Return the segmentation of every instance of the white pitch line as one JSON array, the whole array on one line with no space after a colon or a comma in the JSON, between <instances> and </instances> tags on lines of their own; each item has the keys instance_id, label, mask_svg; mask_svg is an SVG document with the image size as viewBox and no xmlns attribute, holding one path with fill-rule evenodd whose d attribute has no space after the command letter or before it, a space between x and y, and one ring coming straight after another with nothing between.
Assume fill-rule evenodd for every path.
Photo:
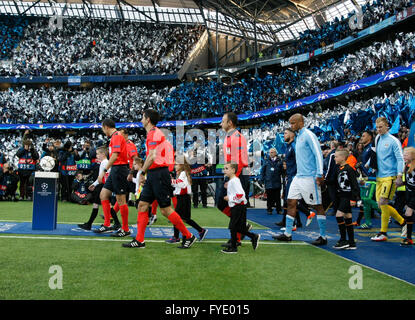
<instances>
[{"instance_id":1,"label":"white pitch line","mask_svg":"<svg viewBox=\"0 0 415 320\"><path fill-rule=\"evenodd\" d=\"M304 243L315 248L320 249L324 251L334 255L348 261L359 265L367 268L373 271L374 271L378 272L382 274L403 282L410 285L415 287L415 284L411 283L407 281L381 271L369 266L363 264L348 258L344 257L333 252L325 249L321 247L315 246L309 243Z\"/></svg>"},{"instance_id":2,"label":"white pitch line","mask_svg":"<svg viewBox=\"0 0 415 320\"><path fill-rule=\"evenodd\" d=\"M101 241L122 242L126 242L129 238L120 239L102 238L80 238L71 236L67 237L59 237L37 236L39 237L33 236L28 236L20 235L22 236L8 235L0 235L0 238L6 238L25 239L29 239L52 240L66 240L89 241ZM281 242L277 243L277 242L260 241L261 244L274 245L307 245L303 242L287 243ZM164 243L166 240L145 240L145 242ZM211 240L205 240L202 242L213 243L223 243L223 241ZM244 241L242 242L247 244L251 241Z\"/></svg>"},{"instance_id":3,"label":"white pitch line","mask_svg":"<svg viewBox=\"0 0 415 320\"><path fill-rule=\"evenodd\" d=\"M173 225L149 225L151 226L147 226L147 228L166 228L173 227ZM33 221L26 221L6 220L0 220L0 223L7 222L22 223L26 223L30 222L31 223ZM228 230L228 228L227 227L209 226L204 226L204 228L210 229L221 229ZM81 223L81 222L77 221L79 222L59 222L58 225L60 224L77 225ZM253 230L271 230L270 228L264 227L253 227ZM92 226L100 226L103 224L101 223L93 223ZM137 225L135 224L131 224L129 225L133 227Z\"/></svg>"}]
</instances>

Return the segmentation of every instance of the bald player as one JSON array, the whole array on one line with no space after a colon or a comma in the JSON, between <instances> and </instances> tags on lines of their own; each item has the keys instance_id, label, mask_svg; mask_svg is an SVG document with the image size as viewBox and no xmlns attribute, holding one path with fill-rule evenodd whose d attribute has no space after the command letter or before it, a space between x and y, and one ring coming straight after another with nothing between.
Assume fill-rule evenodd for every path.
<instances>
[{"instance_id":1,"label":"bald player","mask_svg":"<svg viewBox=\"0 0 415 320\"><path fill-rule=\"evenodd\" d=\"M291 183L287 198L287 205L286 228L285 233L272 237L279 241L292 241L292 231L294 220L296 215L297 203L301 198L317 212L317 219L320 231L320 237L311 243L314 245L327 245L326 228L326 219L325 212L322 205L321 186L323 183L323 157L319 142L315 134L304 126L304 117L300 114L295 114L289 118L290 128L296 133L295 146L295 152L297 168L296 174Z\"/></svg>"}]
</instances>

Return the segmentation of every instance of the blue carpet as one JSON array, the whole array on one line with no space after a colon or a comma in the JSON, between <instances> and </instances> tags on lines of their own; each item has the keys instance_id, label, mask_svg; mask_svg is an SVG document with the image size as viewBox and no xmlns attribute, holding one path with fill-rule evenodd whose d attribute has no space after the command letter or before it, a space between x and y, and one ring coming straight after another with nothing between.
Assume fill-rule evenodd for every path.
<instances>
[{"instance_id":1,"label":"blue carpet","mask_svg":"<svg viewBox=\"0 0 415 320\"><path fill-rule=\"evenodd\" d=\"M406 281L415 285L415 247L401 247L399 243L402 239L400 236L401 228L393 222L389 225L388 242L374 242L369 239L380 231L380 219L372 219L373 228L370 230L361 230L355 227L355 237L357 244L357 250L336 250L332 248L339 238L337 222L334 216L327 216L327 231L328 245L321 248L353 261ZM278 228L274 223L282 220L282 215L268 215L265 209L249 209L247 217L248 219L271 229L276 233L282 232ZM305 227L306 217L301 214L301 219L304 226L293 233L293 240L301 240L307 242L314 240L319 236L319 229L315 218L308 227ZM353 221L355 221L358 215L357 208L353 213Z\"/></svg>"}]
</instances>

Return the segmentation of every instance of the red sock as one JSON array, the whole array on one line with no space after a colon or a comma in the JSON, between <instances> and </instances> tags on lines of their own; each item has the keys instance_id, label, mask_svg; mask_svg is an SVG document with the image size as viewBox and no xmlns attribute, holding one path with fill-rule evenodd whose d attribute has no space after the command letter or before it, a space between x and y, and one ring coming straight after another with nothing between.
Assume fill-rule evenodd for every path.
<instances>
[{"instance_id":1,"label":"red sock","mask_svg":"<svg viewBox=\"0 0 415 320\"><path fill-rule=\"evenodd\" d=\"M102 208L103 208L104 218L104 226L108 227L110 226L111 210L110 201L108 200L101 200Z\"/></svg>"},{"instance_id":2,"label":"red sock","mask_svg":"<svg viewBox=\"0 0 415 320\"><path fill-rule=\"evenodd\" d=\"M129 215L128 205L126 204L119 207L121 213L122 223L122 229L125 231L129 231L128 220L128 213Z\"/></svg>"},{"instance_id":3,"label":"red sock","mask_svg":"<svg viewBox=\"0 0 415 320\"><path fill-rule=\"evenodd\" d=\"M172 196L172 201L174 208L175 209L177 205L177 198L175 195L173 198Z\"/></svg>"},{"instance_id":4,"label":"red sock","mask_svg":"<svg viewBox=\"0 0 415 320\"><path fill-rule=\"evenodd\" d=\"M118 203L118 202L116 202L113 208L113 209L117 214L120 209L120 207Z\"/></svg>"},{"instance_id":5,"label":"red sock","mask_svg":"<svg viewBox=\"0 0 415 320\"><path fill-rule=\"evenodd\" d=\"M174 211L168 216L168 218L177 229L181 232L184 237L188 238L192 237L192 235L188 230L184 224L182 220L178 214Z\"/></svg>"},{"instance_id":6,"label":"red sock","mask_svg":"<svg viewBox=\"0 0 415 320\"><path fill-rule=\"evenodd\" d=\"M144 242L144 237L147 224L149 220L148 216L148 212L138 212L137 227L137 231L136 240L140 242Z\"/></svg>"},{"instance_id":7,"label":"red sock","mask_svg":"<svg viewBox=\"0 0 415 320\"><path fill-rule=\"evenodd\" d=\"M158 202L156 201L157 200L153 201L151 208L151 211L153 215L156 215L157 213Z\"/></svg>"},{"instance_id":8,"label":"red sock","mask_svg":"<svg viewBox=\"0 0 415 320\"><path fill-rule=\"evenodd\" d=\"M237 233L237 242L241 242L241 233Z\"/></svg>"}]
</instances>

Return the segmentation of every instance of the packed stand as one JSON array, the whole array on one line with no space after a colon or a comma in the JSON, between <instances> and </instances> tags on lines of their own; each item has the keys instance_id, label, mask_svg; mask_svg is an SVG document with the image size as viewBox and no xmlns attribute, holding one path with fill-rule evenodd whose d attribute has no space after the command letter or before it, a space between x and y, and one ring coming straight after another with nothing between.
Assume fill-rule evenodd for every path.
<instances>
[{"instance_id":1,"label":"packed stand","mask_svg":"<svg viewBox=\"0 0 415 320\"><path fill-rule=\"evenodd\" d=\"M171 117L176 114L177 119L217 116L231 110L237 113L246 113L261 110L302 98L339 86L356 81L377 73L411 62L415 59L415 33L399 33L394 41L376 42L369 46L361 49L352 54L346 54L338 60L330 59L310 68L299 70L284 69L277 75L268 75L263 78L253 78L243 79L232 85L212 81L206 82L194 82L181 84L177 89L172 91L166 99L164 105L167 110L167 118Z\"/></svg>"},{"instance_id":2,"label":"packed stand","mask_svg":"<svg viewBox=\"0 0 415 320\"><path fill-rule=\"evenodd\" d=\"M100 123L105 117L112 116L116 122L138 122L140 119L141 111L146 108L157 108L169 92L170 88L156 89L149 88L142 86L130 86L117 88L95 87L89 90L55 88L55 87L35 89L23 86L0 92L0 123L12 124L21 123L85 123L95 122Z\"/></svg>"},{"instance_id":3,"label":"packed stand","mask_svg":"<svg viewBox=\"0 0 415 320\"><path fill-rule=\"evenodd\" d=\"M113 20L81 19L77 18L63 19L63 28L50 28L48 19L44 18L32 19L26 27L18 45L6 56L10 56L11 64L4 64L0 69L0 75L17 76L52 76L75 75L131 75L154 74L173 74L180 70L190 51L199 39L203 31L203 26L184 26L161 24L145 24L127 21Z\"/></svg>"},{"instance_id":4,"label":"packed stand","mask_svg":"<svg viewBox=\"0 0 415 320\"><path fill-rule=\"evenodd\" d=\"M308 30L300 34L300 38L298 42L297 46L293 55L309 52L324 46L332 44L345 38L354 32L349 25L349 19L356 13L352 12L346 17L336 18L332 21L325 24L318 29ZM361 7L363 14L363 29L368 27L392 16L403 10L405 8L409 8L415 4L412 0L376 0L371 3L367 3Z\"/></svg>"}]
</instances>

